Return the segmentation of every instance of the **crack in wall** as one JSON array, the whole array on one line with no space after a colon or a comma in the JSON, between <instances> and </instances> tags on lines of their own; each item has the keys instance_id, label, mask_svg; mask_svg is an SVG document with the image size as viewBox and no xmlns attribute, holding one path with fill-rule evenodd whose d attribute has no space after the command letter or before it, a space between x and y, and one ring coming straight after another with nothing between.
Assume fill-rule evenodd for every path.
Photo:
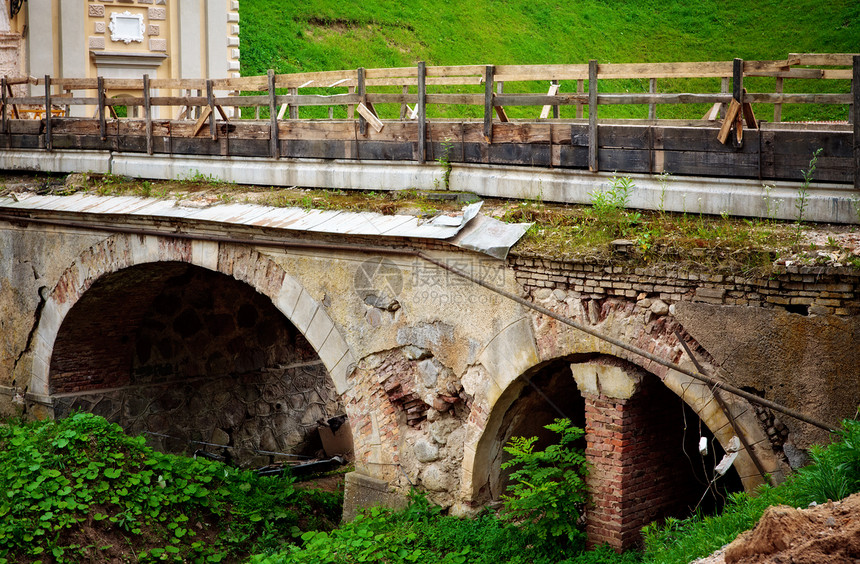
<instances>
[{"instance_id":1,"label":"crack in wall","mask_svg":"<svg viewBox=\"0 0 860 564\"><path fill-rule=\"evenodd\" d=\"M26 340L25 346L18 355L13 364L13 374L14 374L19 363L25 354L31 350L34 337L40 321L42 312L47 301L47 286L40 286L37 291L39 298L39 302L35 308L34 317L34 321L31 327Z\"/></svg>"}]
</instances>

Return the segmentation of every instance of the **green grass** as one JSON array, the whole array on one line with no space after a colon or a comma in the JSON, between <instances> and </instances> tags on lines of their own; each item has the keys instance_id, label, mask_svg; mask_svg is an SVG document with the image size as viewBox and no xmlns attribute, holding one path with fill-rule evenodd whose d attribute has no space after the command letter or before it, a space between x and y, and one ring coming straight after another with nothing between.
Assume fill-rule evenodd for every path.
<instances>
[{"instance_id":1,"label":"green grass","mask_svg":"<svg viewBox=\"0 0 860 564\"><path fill-rule=\"evenodd\" d=\"M447 0L368 0L361 2L338 0L319 2L244 0L240 3L242 75L264 75L269 68L281 73L364 68L412 66L423 60L429 65L490 64L573 64L595 59L603 63L698 61L729 61L736 57L752 60L784 59L790 52L856 52L860 41L860 4L851 0L838 0L824 3L817 0L766 1L753 4L739 0L691 0L687 2L581 0L572 2L518 0L458 2ZM847 119L847 107L783 106L783 119ZM659 92L719 91L719 79L673 80L658 80ZM785 92L820 91L848 92L848 81L787 80ZM699 118L707 106L663 106L658 108L659 117ZM648 92L648 80L601 82L601 91ZM616 106L601 109L601 117L647 117L647 107ZM439 118L456 111L478 118L483 108L430 107L427 115ZM757 78L744 81L749 91L774 92L774 78ZM506 85L506 91L546 91L547 84ZM510 108L511 117L537 117L538 108ZM302 108L300 117L323 117L325 109ZM772 120L772 106L755 107L760 118ZM398 108L381 108L384 117L395 117ZM575 91L575 83L562 82L562 92ZM562 108L562 117L573 117L573 107ZM338 107L336 117L345 117L344 109ZM474 86L474 92L483 92L483 86Z\"/></svg>"}]
</instances>

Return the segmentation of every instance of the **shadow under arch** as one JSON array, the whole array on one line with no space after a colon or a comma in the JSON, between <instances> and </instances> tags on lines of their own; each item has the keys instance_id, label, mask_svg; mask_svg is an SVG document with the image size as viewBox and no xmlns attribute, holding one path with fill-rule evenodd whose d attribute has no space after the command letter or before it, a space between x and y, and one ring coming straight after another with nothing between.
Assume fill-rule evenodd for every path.
<instances>
[{"instance_id":1,"label":"shadow under arch","mask_svg":"<svg viewBox=\"0 0 860 564\"><path fill-rule=\"evenodd\" d=\"M305 383L315 375L325 378L334 400L347 388L346 377L353 363L349 348L325 310L307 291L275 262L249 248L234 245L135 235L114 235L86 250L62 275L46 301L36 333L30 390L55 402L58 416L70 402L59 399L78 396L94 387L110 388L110 382L98 381L93 369L100 364L119 387L160 386L172 378L199 379L209 375L239 377L264 371L293 370ZM67 319L74 324L77 309L95 323L89 336L90 350L74 352L74 339L66 339ZM255 431L258 446L282 446L272 432ZM171 314L170 329L174 338L158 341L159 328ZM217 349L203 361L188 352L202 346ZM230 330L239 331L234 341L212 336ZM229 419L241 419L248 416L235 407ZM133 326L135 331L116 331L118 322ZM307 422L315 424L317 413L303 413ZM85 331L78 329L69 334L86 340ZM111 336L103 329L112 322L115 328ZM195 283L182 294L183 281ZM128 414L136 410L127 403L122 409ZM274 412L279 402L273 399L270 405ZM213 430L225 422L212 421ZM242 303L227 303L240 296ZM287 399L279 405L287 412ZM232 316L226 310L235 305ZM224 291L232 296L217 296Z\"/></svg>"},{"instance_id":2,"label":"shadow under arch","mask_svg":"<svg viewBox=\"0 0 860 564\"><path fill-rule=\"evenodd\" d=\"M648 518L641 524L670 516L683 517L698 509L708 514L720 508L727 498L726 494L742 490L744 486L737 470L733 467L717 478L714 469L725 453L719 441L690 405L655 375L623 359L601 353L579 353L556 358L536 364L511 383L496 400L476 449L473 478L473 501L480 504L498 500L506 488L506 472L499 468L506 457L501 448L511 436L538 436L537 448L544 448L558 439L554 435L541 432L543 426L560 417L570 419L573 424L586 429L586 439L578 446L583 448L595 474L603 475L602 463L617 464L616 457L607 457L603 447L610 445L637 449L637 465L643 466L625 478L625 488L610 495L621 495L647 507L639 511ZM603 420L598 413L605 403L614 403L613 390L594 390L582 381L584 374L605 367L617 369L628 375L629 396L622 398L624 412L613 411ZM700 438L708 443L708 453L703 457L698 451ZM591 493L601 498L601 483ZM622 423L619 417L631 419Z\"/></svg>"}]
</instances>

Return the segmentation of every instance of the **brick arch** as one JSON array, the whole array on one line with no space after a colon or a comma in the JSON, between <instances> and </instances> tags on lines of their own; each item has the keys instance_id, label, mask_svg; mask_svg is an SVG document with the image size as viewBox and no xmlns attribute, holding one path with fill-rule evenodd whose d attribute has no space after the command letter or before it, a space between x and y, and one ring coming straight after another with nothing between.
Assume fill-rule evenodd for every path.
<instances>
[{"instance_id":1,"label":"brick arch","mask_svg":"<svg viewBox=\"0 0 860 564\"><path fill-rule=\"evenodd\" d=\"M560 359L604 355L618 358L653 375L693 410L725 449L734 432L726 414L713 396L708 386L681 373L669 369L539 314L524 317L501 330L490 342L479 357L487 382L486 401L477 415L469 420L461 476L461 498L466 503L455 510L467 513L469 504L481 501L481 489L489 476L489 461L493 455L491 446L503 416L524 386L523 376L532 373L547 363ZM668 316L659 320L657 329L649 330L638 316L631 315L630 309L621 308L611 312L598 322L596 329L677 362L686 368L695 369L685 356L671 331L678 325ZM731 412L768 473L780 480L782 471L768 439L748 402L728 396ZM745 489L749 491L762 484L764 480L745 450L741 452L734 465ZM571 315L581 322L589 323L584 312L581 316Z\"/></svg>"},{"instance_id":2,"label":"brick arch","mask_svg":"<svg viewBox=\"0 0 860 564\"><path fill-rule=\"evenodd\" d=\"M338 394L343 394L349 387L347 380L355 361L347 343L323 307L302 286L298 281L272 260L248 247L215 242L184 240L151 236L122 234L112 236L86 250L64 271L45 302L39 324L34 335L32 370L29 392L46 398L50 396L50 368L54 345L66 315L99 277L131 267L153 263L172 262L187 263L229 276L250 286L259 293L269 298L277 309L302 333L321 359L332 379Z\"/></svg>"}]
</instances>

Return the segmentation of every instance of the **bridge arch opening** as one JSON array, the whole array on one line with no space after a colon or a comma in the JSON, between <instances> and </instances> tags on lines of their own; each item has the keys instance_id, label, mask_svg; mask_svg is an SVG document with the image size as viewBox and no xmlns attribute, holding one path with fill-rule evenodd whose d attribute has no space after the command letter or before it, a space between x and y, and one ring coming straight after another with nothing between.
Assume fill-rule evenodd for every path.
<instances>
[{"instance_id":1,"label":"bridge arch opening","mask_svg":"<svg viewBox=\"0 0 860 564\"><path fill-rule=\"evenodd\" d=\"M333 381L320 357L305 337L269 299L247 283L221 273L180 261L164 261L135 265L102 275L81 295L67 313L57 333L50 361L49 384L57 418L77 409L94 412L118 423L130 434L146 434L149 444L163 451L190 454L200 449L224 455L241 464L263 465L278 458L277 452L315 457L319 452L318 420L344 414Z\"/></svg>"},{"instance_id":2,"label":"bridge arch opening","mask_svg":"<svg viewBox=\"0 0 860 564\"><path fill-rule=\"evenodd\" d=\"M725 454L723 447L693 409L656 376L631 363L616 357L596 354L576 354L539 364L522 375L507 388L493 406L483 434L478 442L474 461L473 498L477 504L499 499L507 487L508 473L499 467L507 459L502 447L511 436L538 436L537 448L543 448L558 438L540 428L558 417L566 417L586 431L582 445L589 468L588 485L591 502L586 509L587 532L591 543L626 548L639 543L639 531L645 524L671 517L685 517L698 510L708 514L720 509L730 493L744 490L739 473L732 467L723 476L716 476L715 467ZM707 455L700 454L699 447L702 438L707 445Z\"/></svg>"}]
</instances>

